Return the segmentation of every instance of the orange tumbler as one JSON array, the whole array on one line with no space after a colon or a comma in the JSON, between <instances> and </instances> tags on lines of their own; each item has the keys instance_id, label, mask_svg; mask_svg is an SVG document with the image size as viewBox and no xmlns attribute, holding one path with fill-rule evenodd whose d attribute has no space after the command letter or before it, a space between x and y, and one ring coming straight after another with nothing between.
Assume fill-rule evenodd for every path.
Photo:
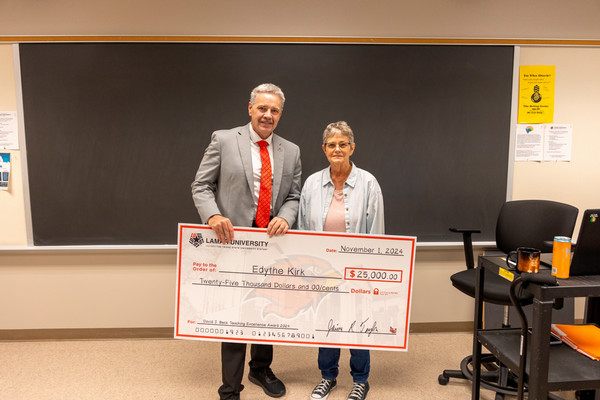
<instances>
[{"instance_id":1,"label":"orange tumbler","mask_svg":"<svg viewBox=\"0 0 600 400\"><path fill-rule=\"evenodd\" d=\"M552 274L558 278L565 279L569 278L570 264L571 242L571 238L563 236L555 236L553 244L552 269Z\"/></svg>"}]
</instances>

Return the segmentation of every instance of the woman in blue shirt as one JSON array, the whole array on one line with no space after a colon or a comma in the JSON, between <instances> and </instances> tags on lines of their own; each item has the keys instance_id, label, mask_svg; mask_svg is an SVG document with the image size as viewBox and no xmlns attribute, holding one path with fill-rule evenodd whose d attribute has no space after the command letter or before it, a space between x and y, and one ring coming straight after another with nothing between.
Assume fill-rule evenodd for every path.
<instances>
[{"instance_id":1,"label":"woman in blue shirt","mask_svg":"<svg viewBox=\"0 0 600 400\"><path fill-rule=\"evenodd\" d=\"M349 160L355 149L354 135L349 125L344 120L329 124L323 134L323 143L322 147L330 166L309 176L303 187L301 195L298 220L298 228L303 230L326 231L357 233L384 234L384 209L381 188L373 175L357 166ZM337 385L336 379L339 371L340 348L319 348L318 363L322 378L321 382L312 390L311 399L324 400ZM347 400L365 400L369 389L368 379L370 367L370 354L368 350L351 349L350 366L354 384Z\"/></svg>"}]
</instances>

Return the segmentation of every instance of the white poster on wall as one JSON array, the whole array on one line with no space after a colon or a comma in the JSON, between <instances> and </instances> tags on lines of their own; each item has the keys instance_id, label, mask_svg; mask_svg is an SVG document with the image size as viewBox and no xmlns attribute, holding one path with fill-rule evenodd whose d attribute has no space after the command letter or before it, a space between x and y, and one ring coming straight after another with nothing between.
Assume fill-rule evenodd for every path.
<instances>
[{"instance_id":1,"label":"white poster on wall","mask_svg":"<svg viewBox=\"0 0 600 400\"><path fill-rule=\"evenodd\" d=\"M548 124L545 129L544 142L544 161L571 161L572 145L572 125L568 124L560 125L552 124Z\"/></svg>"},{"instance_id":2,"label":"white poster on wall","mask_svg":"<svg viewBox=\"0 0 600 400\"><path fill-rule=\"evenodd\" d=\"M10 153L0 153L0 190L8 190L9 179L10 175Z\"/></svg>"},{"instance_id":3,"label":"white poster on wall","mask_svg":"<svg viewBox=\"0 0 600 400\"><path fill-rule=\"evenodd\" d=\"M517 124L516 136L515 161L542 161L543 157L544 124Z\"/></svg>"},{"instance_id":4,"label":"white poster on wall","mask_svg":"<svg viewBox=\"0 0 600 400\"><path fill-rule=\"evenodd\" d=\"M0 111L0 149L5 150L16 150L19 148L18 143L17 116L16 111Z\"/></svg>"},{"instance_id":5,"label":"white poster on wall","mask_svg":"<svg viewBox=\"0 0 600 400\"><path fill-rule=\"evenodd\" d=\"M515 161L544 161L549 162L553 161L570 162L572 150L572 124L518 124L516 132Z\"/></svg>"}]
</instances>

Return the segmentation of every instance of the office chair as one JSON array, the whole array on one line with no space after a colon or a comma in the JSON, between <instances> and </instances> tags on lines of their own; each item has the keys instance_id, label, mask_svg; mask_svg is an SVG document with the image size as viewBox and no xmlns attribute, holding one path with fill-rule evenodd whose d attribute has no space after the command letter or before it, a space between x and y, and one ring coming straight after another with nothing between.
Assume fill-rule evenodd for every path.
<instances>
[{"instance_id":1,"label":"office chair","mask_svg":"<svg viewBox=\"0 0 600 400\"><path fill-rule=\"evenodd\" d=\"M578 211L575 207L558 202L542 200L507 201L502 207L497 220L495 237L497 249L507 254L519 247L531 247L539 249L543 252L551 252L553 236L571 236L577 219ZM481 386L496 392L496 400L502 400L505 394L517 396L517 383L506 367L502 366L491 354L484 354L481 359L487 370L481 373ZM463 237L466 265L466 269L452 275L451 280L454 287L471 297L475 298L476 276L472 244L472 234L481 232L479 230L450 228L454 232L461 233ZM503 327L509 327L510 282L496 274L489 273L484 275L484 287L483 300L487 302L504 306L504 318ZM438 378L439 384L446 385L451 378L472 380L471 366L472 354L462 360L460 370L444 370ZM531 304L532 296L525 291L518 300L524 305Z\"/></svg>"}]
</instances>

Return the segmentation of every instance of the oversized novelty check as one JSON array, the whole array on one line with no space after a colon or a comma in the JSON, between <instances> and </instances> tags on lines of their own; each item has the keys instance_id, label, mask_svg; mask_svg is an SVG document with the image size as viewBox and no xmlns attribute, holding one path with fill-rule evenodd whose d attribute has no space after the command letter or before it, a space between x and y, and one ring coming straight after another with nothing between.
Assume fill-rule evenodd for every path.
<instances>
[{"instance_id":1,"label":"oversized novelty check","mask_svg":"<svg viewBox=\"0 0 600 400\"><path fill-rule=\"evenodd\" d=\"M407 350L416 237L387 236L299 231L289 231L286 235L269 238L265 229L236 228L233 243L221 244L211 229L204 225L189 225L179 224L179 234L175 337L185 339L357 348L391 350Z\"/></svg>"}]
</instances>

